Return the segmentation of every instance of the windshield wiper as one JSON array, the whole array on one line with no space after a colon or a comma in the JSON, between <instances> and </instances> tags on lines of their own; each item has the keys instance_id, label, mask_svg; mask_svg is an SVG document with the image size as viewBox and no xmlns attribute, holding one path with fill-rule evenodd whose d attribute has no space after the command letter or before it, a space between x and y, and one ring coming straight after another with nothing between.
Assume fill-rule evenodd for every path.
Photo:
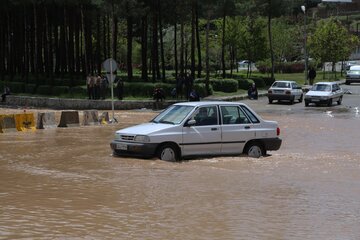
<instances>
[{"instance_id":1,"label":"windshield wiper","mask_svg":"<svg viewBox=\"0 0 360 240\"><path fill-rule=\"evenodd\" d=\"M174 123L170 121L161 120L160 122L159 120L159 123L170 124L174 125Z\"/></svg>"}]
</instances>

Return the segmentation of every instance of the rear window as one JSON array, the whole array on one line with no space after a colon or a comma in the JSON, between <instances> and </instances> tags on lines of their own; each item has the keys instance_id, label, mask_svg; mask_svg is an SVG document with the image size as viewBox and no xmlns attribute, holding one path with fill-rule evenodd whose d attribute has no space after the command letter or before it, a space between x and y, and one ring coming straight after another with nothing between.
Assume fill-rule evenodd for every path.
<instances>
[{"instance_id":1,"label":"rear window","mask_svg":"<svg viewBox=\"0 0 360 240\"><path fill-rule=\"evenodd\" d=\"M274 85L273 83L272 87L283 88L289 88L291 87L290 83L286 82L274 82Z\"/></svg>"}]
</instances>

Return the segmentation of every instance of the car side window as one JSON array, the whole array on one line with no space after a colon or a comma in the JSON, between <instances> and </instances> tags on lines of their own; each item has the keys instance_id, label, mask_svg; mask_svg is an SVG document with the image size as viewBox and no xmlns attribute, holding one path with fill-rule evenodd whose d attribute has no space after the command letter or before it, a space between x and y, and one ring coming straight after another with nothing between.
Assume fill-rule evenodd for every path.
<instances>
[{"instance_id":1,"label":"car side window","mask_svg":"<svg viewBox=\"0 0 360 240\"><path fill-rule=\"evenodd\" d=\"M222 122L224 125L233 124L245 124L250 123L250 121L244 112L237 106L221 106L221 110Z\"/></svg>"},{"instance_id":2,"label":"car side window","mask_svg":"<svg viewBox=\"0 0 360 240\"><path fill-rule=\"evenodd\" d=\"M241 106L241 108L246 114L250 119L252 123L260 123L260 121L247 107L243 106Z\"/></svg>"},{"instance_id":3,"label":"car side window","mask_svg":"<svg viewBox=\"0 0 360 240\"><path fill-rule=\"evenodd\" d=\"M218 114L217 107L215 106L207 106L205 107L200 107L196 112L193 118L196 122L195 126L218 125Z\"/></svg>"}]
</instances>

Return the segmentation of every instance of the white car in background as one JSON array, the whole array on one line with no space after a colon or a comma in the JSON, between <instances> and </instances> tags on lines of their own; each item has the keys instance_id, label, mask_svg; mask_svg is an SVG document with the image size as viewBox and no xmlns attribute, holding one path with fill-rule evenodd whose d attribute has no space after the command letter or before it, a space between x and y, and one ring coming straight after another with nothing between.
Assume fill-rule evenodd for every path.
<instances>
[{"instance_id":1,"label":"white car in background","mask_svg":"<svg viewBox=\"0 0 360 240\"><path fill-rule=\"evenodd\" d=\"M115 138L110 145L113 152L114 156L129 156L152 157L156 156L162 160L175 161L182 159L183 157L205 155L236 155L244 153L252 157L259 157L265 155L268 150L277 150L280 148L282 141L279 137L280 131L277 122L264 120L245 104L232 102L212 102L214 101L204 102L189 102L177 103L170 106L149 122L116 131Z\"/></svg>"},{"instance_id":2,"label":"white car in background","mask_svg":"<svg viewBox=\"0 0 360 240\"><path fill-rule=\"evenodd\" d=\"M325 104L328 106L332 106L333 102L337 102L339 106L342 102L342 97L343 99L344 92L340 86L335 82L319 82L315 84L314 84L310 90L305 94L305 99L304 99L306 108L310 103L314 103L316 105Z\"/></svg>"},{"instance_id":3,"label":"white car in background","mask_svg":"<svg viewBox=\"0 0 360 240\"><path fill-rule=\"evenodd\" d=\"M351 66L349 70L347 71L345 84L348 85L350 85L352 83L360 83L360 65L354 65L356 66Z\"/></svg>"},{"instance_id":4,"label":"white car in background","mask_svg":"<svg viewBox=\"0 0 360 240\"><path fill-rule=\"evenodd\" d=\"M271 104L274 100L282 101L284 100L289 101L292 105L296 99L300 102L304 101L303 100L303 92L301 87L294 81L275 81L272 85L268 90L268 95L267 93L269 103Z\"/></svg>"}]
</instances>

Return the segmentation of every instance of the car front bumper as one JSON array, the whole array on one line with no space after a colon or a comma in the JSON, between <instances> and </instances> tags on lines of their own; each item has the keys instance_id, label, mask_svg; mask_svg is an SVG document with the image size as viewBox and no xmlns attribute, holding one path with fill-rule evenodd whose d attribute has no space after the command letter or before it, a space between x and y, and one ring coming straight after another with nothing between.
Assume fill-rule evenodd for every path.
<instances>
[{"instance_id":1,"label":"car front bumper","mask_svg":"<svg viewBox=\"0 0 360 240\"><path fill-rule=\"evenodd\" d=\"M144 143L126 142L113 140L110 144L110 146L113 151L115 155L122 156L129 156L148 157L152 157L155 155L158 144L156 143Z\"/></svg>"},{"instance_id":2,"label":"car front bumper","mask_svg":"<svg viewBox=\"0 0 360 240\"><path fill-rule=\"evenodd\" d=\"M308 103L322 104L326 104L328 103L330 98L305 98L305 102Z\"/></svg>"},{"instance_id":3,"label":"car front bumper","mask_svg":"<svg viewBox=\"0 0 360 240\"><path fill-rule=\"evenodd\" d=\"M351 77L347 77L345 82L346 84L351 83L360 83L360 77L356 78Z\"/></svg>"}]
</instances>

